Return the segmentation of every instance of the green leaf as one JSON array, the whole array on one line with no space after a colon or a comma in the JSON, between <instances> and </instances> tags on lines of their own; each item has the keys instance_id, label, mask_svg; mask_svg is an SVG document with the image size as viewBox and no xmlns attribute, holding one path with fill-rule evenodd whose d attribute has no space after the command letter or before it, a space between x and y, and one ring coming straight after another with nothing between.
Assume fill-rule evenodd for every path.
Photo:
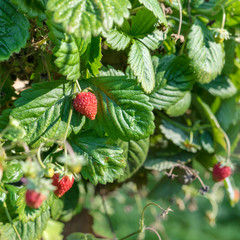
<instances>
[{"instance_id":1,"label":"green leaf","mask_svg":"<svg viewBox=\"0 0 240 240\"><path fill-rule=\"evenodd\" d=\"M234 27L238 28L237 27L239 26L240 16L240 4L237 0L236 2L232 2L231 4L226 4L228 5L226 9L226 13L227 13L226 17L227 21L226 20L225 25L235 28Z\"/></svg>"},{"instance_id":2,"label":"green leaf","mask_svg":"<svg viewBox=\"0 0 240 240\"><path fill-rule=\"evenodd\" d=\"M3 175L2 182L6 183L10 183L17 182L20 180L23 175L23 172L21 168L21 164L17 160L13 160L8 162L7 161L7 165L3 173Z\"/></svg>"},{"instance_id":3,"label":"green leaf","mask_svg":"<svg viewBox=\"0 0 240 240\"><path fill-rule=\"evenodd\" d=\"M63 139L65 133L67 128L68 117L70 109L72 102L72 83L67 81L55 81L53 82L46 82L35 84L33 84L31 88L21 93L22 97L18 99L15 103L15 107L11 114L15 118L20 121L26 132L26 135L24 139L31 147L38 147L41 142L45 142L48 146L52 144L52 139ZM79 130L76 124L77 120L75 118L79 115L73 114L70 128L67 134L71 134L72 129ZM79 126L84 118L80 117Z\"/></svg>"},{"instance_id":4,"label":"green leaf","mask_svg":"<svg viewBox=\"0 0 240 240\"><path fill-rule=\"evenodd\" d=\"M224 66L222 72L223 75L228 75L232 73L233 73L236 68L235 64L234 63L235 57L235 53L236 45L237 45L234 39L228 39L230 40L225 40L224 43L225 57L225 61ZM240 8L240 5L239 6Z\"/></svg>"},{"instance_id":5,"label":"green leaf","mask_svg":"<svg viewBox=\"0 0 240 240\"><path fill-rule=\"evenodd\" d=\"M79 154L84 154L86 161L87 159L87 164L82 167L81 173L83 177L91 182L96 185L98 183L105 184L108 182L112 182L116 179L123 175L123 170L126 164L123 154L123 150L116 146L111 139L107 138L101 138L94 134L94 132L82 132L78 135L73 135L69 140L70 143L75 152Z\"/></svg>"},{"instance_id":6,"label":"green leaf","mask_svg":"<svg viewBox=\"0 0 240 240\"><path fill-rule=\"evenodd\" d=\"M26 13L27 13L28 17L33 18L38 16L42 19L46 18L45 13L46 8L47 0L30 0L32 1L26 0L11 0L11 3L15 4L21 12Z\"/></svg>"},{"instance_id":7,"label":"green leaf","mask_svg":"<svg viewBox=\"0 0 240 240\"><path fill-rule=\"evenodd\" d=\"M6 189L8 193L0 192L0 222L4 223L8 223L9 222L8 218L6 214L5 207L4 209L3 202L5 201L6 204L10 215L11 215L12 218L14 218L17 216L15 212L16 211L16 207L17 193L18 192L20 188L12 185L6 184L4 186ZM1 233L0 236L1 238Z\"/></svg>"},{"instance_id":8,"label":"green leaf","mask_svg":"<svg viewBox=\"0 0 240 240\"><path fill-rule=\"evenodd\" d=\"M213 139L210 133L206 131L205 131L201 134L200 138L202 146L204 150L211 154L214 153L215 149L214 148L214 144Z\"/></svg>"},{"instance_id":9,"label":"green leaf","mask_svg":"<svg viewBox=\"0 0 240 240\"><path fill-rule=\"evenodd\" d=\"M191 31L188 36L187 48L188 48L189 57L197 75L197 80L201 83L208 83L217 77L221 72L223 67L224 61L224 52L220 44L215 43L213 37L213 32L208 29L203 23L198 20L197 19L193 25L192 24Z\"/></svg>"},{"instance_id":10,"label":"green leaf","mask_svg":"<svg viewBox=\"0 0 240 240\"><path fill-rule=\"evenodd\" d=\"M9 122L9 116L11 112L11 109L7 109L3 111L2 110L0 117L0 132L4 131L2 130L6 128Z\"/></svg>"},{"instance_id":11,"label":"green leaf","mask_svg":"<svg viewBox=\"0 0 240 240\"><path fill-rule=\"evenodd\" d=\"M53 52L56 58L55 63L56 65L59 69L59 73L66 75L68 80L76 80L80 78L80 57L86 50L88 45L91 40L90 38L84 39L80 38L76 38L74 35L65 33L63 27L59 24L54 23L54 22L49 16L48 24L50 31L49 37L55 45Z\"/></svg>"},{"instance_id":12,"label":"green leaf","mask_svg":"<svg viewBox=\"0 0 240 240\"><path fill-rule=\"evenodd\" d=\"M151 50L156 50L163 42L166 38L167 36L166 32L163 32L158 30L154 30L153 32L149 34L144 36L141 39L139 36L138 40L142 43L148 48Z\"/></svg>"},{"instance_id":13,"label":"green leaf","mask_svg":"<svg viewBox=\"0 0 240 240\"><path fill-rule=\"evenodd\" d=\"M51 206L51 218L55 220L58 220L60 218L62 211L64 207L64 203L62 199L63 198L54 198L53 203Z\"/></svg>"},{"instance_id":14,"label":"green leaf","mask_svg":"<svg viewBox=\"0 0 240 240\"><path fill-rule=\"evenodd\" d=\"M237 91L236 87L235 86L227 76L220 75L215 79L209 83L207 84L201 85L201 87L202 87L211 93L213 96L222 98L223 99L231 97L235 95Z\"/></svg>"},{"instance_id":15,"label":"green leaf","mask_svg":"<svg viewBox=\"0 0 240 240\"><path fill-rule=\"evenodd\" d=\"M47 226L48 221L50 217L49 211L45 211L38 217L33 221L29 221L26 223L24 223L18 220L17 219L13 220L13 225L14 224L21 238L21 239L28 240L38 239L42 237L43 232ZM0 227L0 236L1 240L14 240L18 239L16 233L9 222L6 224Z\"/></svg>"},{"instance_id":16,"label":"green leaf","mask_svg":"<svg viewBox=\"0 0 240 240\"><path fill-rule=\"evenodd\" d=\"M154 118L152 105L148 102L149 98L145 95L139 86L137 86L135 80L129 79L125 76L107 76L103 77L93 78L89 80L93 85L90 85L98 99L98 110L95 121L91 121L96 131L101 135L103 130L107 133L109 137L116 139L118 138L124 141L145 139L154 132Z\"/></svg>"},{"instance_id":17,"label":"green leaf","mask_svg":"<svg viewBox=\"0 0 240 240\"><path fill-rule=\"evenodd\" d=\"M70 221L72 218L76 213L76 209L79 205L79 200L80 194L79 190L78 185L77 183L74 183L71 189L61 197L61 199L63 203L64 204L62 209L60 210L58 205L54 207L58 209L61 211L59 213L61 216L60 220L66 222ZM55 201L56 204L59 204L58 200L57 202ZM61 206L61 203L60 204Z\"/></svg>"},{"instance_id":18,"label":"green leaf","mask_svg":"<svg viewBox=\"0 0 240 240\"><path fill-rule=\"evenodd\" d=\"M155 85L155 78L154 71L149 50L147 48L144 44L137 40L135 40L132 45L130 49L128 60L128 62L135 75L138 77L138 81L140 82L142 87L146 93L150 93L153 89Z\"/></svg>"},{"instance_id":19,"label":"green leaf","mask_svg":"<svg viewBox=\"0 0 240 240\"><path fill-rule=\"evenodd\" d=\"M162 24L163 22L166 27L167 25L167 21L162 10L158 1L156 0L139 0L139 2L143 4L146 8L153 12L156 17L157 17Z\"/></svg>"},{"instance_id":20,"label":"green leaf","mask_svg":"<svg viewBox=\"0 0 240 240\"><path fill-rule=\"evenodd\" d=\"M178 194L178 193L182 188L182 184L177 181L173 181L168 178L166 176L160 179L160 180L153 188L149 193L148 196L149 199L155 200L164 199L168 201Z\"/></svg>"},{"instance_id":21,"label":"green leaf","mask_svg":"<svg viewBox=\"0 0 240 240\"><path fill-rule=\"evenodd\" d=\"M86 51L82 57L81 61L83 61L85 67L95 76L99 74L99 68L102 66L101 61L102 56L101 49L101 38L99 37L92 37L90 44L88 46Z\"/></svg>"},{"instance_id":22,"label":"green leaf","mask_svg":"<svg viewBox=\"0 0 240 240\"><path fill-rule=\"evenodd\" d=\"M6 60L10 57L12 53L16 52L18 53L22 47L24 47L29 36L28 27L29 29L29 23L26 17L19 12L17 10L15 6L11 4L8 0L1 0L0 5L0 21L1 25L0 38L0 62Z\"/></svg>"},{"instance_id":23,"label":"green leaf","mask_svg":"<svg viewBox=\"0 0 240 240\"><path fill-rule=\"evenodd\" d=\"M187 132L182 129L181 129L176 126L165 120L162 120L162 125L160 125L160 128L162 132L167 139L172 141L174 144L187 151L195 153L196 152L201 149L201 147L199 141L199 137L197 133L192 132L192 141L191 138L191 132Z\"/></svg>"},{"instance_id":24,"label":"green leaf","mask_svg":"<svg viewBox=\"0 0 240 240\"><path fill-rule=\"evenodd\" d=\"M185 96L174 105L173 104L170 108L169 107L166 111L167 114L172 117L176 117L182 115L187 111L190 106L191 102L191 94L189 91Z\"/></svg>"},{"instance_id":25,"label":"green leaf","mask_svg":"<svg viewBox=\"0 0 240 240\"><path fill-rule=\"evenodd\" d=\"M188 102L185 100L190 100L186 96L190 91L195 81L195 76L192 70L189 65L189 60L185 55L179 56L174 58L172 55L165 57L158 61L154 60L155 62L156 81L157 81L156 87L153 92L150 96L150 101L156 109L160 110L164 109L168 110L171 106L174 110L175 103L176 105L181 99L186 98L182 101L186 104L185 108ZM161 64L166 60L165 64Z\"/></svg>"},{"instance_id":26,"label":"green leaf","mask_svg":"<svg viewBox=\"0 0 240 240\"><path fill-rule=\"evenodd\" d=\"M49 0L47 5L47 9L53 13L54 20L64 26L66 32L70 33L74 33L75 37L87 37L91 35L97 36L103 29L107 30L111 29L114 23L118 25L122 24L125 18L129 17L129 13L128 8L132 7L128 0L110 0L106 1L102 0L97 1L91 0L74 0L70 2L67 0Z\"/></svg>"},{"instance_id":27,"label":"green leaf","mask_svg":"<svg viewBox=\"0 0 240 240\"><path fill-rule=\"evenodd\" d=\"M136 173L139 168L141 167L145 160L147 156L149 147L149 138L145 138L147 139L142 139L138 141L132 141L126 142L120 141L120 143L118 144L124 151L123 153L127 161L127 165L125 169L124 170L124 174L118 181L118 182L122 182L129 178L135 173Z\"/></svg>"},{"instance_id":28,"label":"green leaf","mask_svg":"<svg viewBox=\"0 0 240 240\"><path fill-rule=\"evenodd\" d=\"M217 112L216 115L218 121L222 128L226 131L230 126L231 125L236 125L240 119L240 108L239 104L238 104L235 96L234 96L231 98L222 100L220 107Z\"/></svg>"},{"instance_id":29,"label":"green leaf","mask_svg":"<svg viewBox=\"0 0 240 240\"><path fill-rule=\"evenodd\" d=\"M159 171L160 172L164 170L170 169L175 166L176 166L176 162L172 161L166 161L165 158L159 158L157 159L156 159L152 160L154 159L145 162L144 165L145 168L151 170Z\"/></svg>"},{"instance_id":30,"label":"green leaf","mask_svg":"<svg viewBox=\"0 0 240 240\"><path fill-rule=\"evenodd\" d=\"M227 147L225 139L225 134L226 134L221 127L217 119L213 113L212 112L209 106L204 102L203 102L199 96L197 96L197 97L194 102L195 102L197 108L199 113L202 115L203 119L207 121L211 124L212 128L212 132L214 141L215 149L216 147L216 145L219 144L226 150L227 150Z\"/></svg>"},{"instance_id":31,"label":"green leaf","mask_svg":"<svg viewBox=\"0 0 240 240\"><path fill-rule=\"evenodd\" d=\"M63 239L63 235L60 233L62 233L64 228L64 224L61 222L55 221L51 219L48 222L47 227L43 233L43 237L42 235L43 240L61 240Z\"/></svg>"},{"instance_id":32,"label":"green leaf","mask_svg":"<svg viewBox=\"0 0 240 240\"><path fill-rule=\"evenodd\" d=\"M157 22L157 19L152 12L145 8L144 8L140 10L139 10L136 15L132 17L131 25L131 29L130 34L135 37L138 37L142 35L145 35L154 31L156 22Z\"/></svg>"},{"instance_id":33,"label":"green leaf","mask_svg":"<svg viewBox=\"0 0 240 240\"><path fill-rule=\"evenodd\" d=\"M221 4L222 4L226 1L224 0L211 0L207 1L201 0L195 0L191 1L191 7L195 10L197 10L197 12L201 12L201 13L214 15L218 13L221 9Z\"/></svg>"},{"instance_id":34,"label":"green leaf","mask_svg":"<svg viewBox=\"0 0 240 240\"><path fill-rule=\"evenodd\" d=\"M76 233L73 233L68 236L66 240L95 240L100 238L96 238L91 234L78 233L80 232Z\"/></svg>"}]
</instances>

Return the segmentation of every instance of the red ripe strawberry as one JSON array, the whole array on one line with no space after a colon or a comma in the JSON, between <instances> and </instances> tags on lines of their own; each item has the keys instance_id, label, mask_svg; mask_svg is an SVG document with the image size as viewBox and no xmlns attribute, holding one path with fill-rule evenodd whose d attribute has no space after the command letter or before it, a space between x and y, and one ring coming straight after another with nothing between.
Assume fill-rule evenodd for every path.
<instances>
[{"instance_id":1,"label":"red ripe strawberry","mask_svg":"<svg viewBox=\"0 0 240 240\"><path fill-rule=\"evenodd\" d=\"M69 176L63 176L60 180L59 182L59 174L57 173L56 172L52 178L53 180L52 185L56 186L57 188L54 192L54 194L58 197L60 197L71 188L74 182L74 179L72 175L69 179Z\"/></svg>"},{"instance_id":2,"label":"red ripe strawberry","mask_svg":"<svg viewBox=\"0 0 240 240\"><path fill-rule=\"evenodd\" d=\"M216 183L217 182L221 181L231 175L231 168L228 166L222 166L220 165L222 164L218 163L214 165L213 170L213 179Z\"/></svg>"},{"instance_id":3,"label":"red ripe strawberry","mask_svg":"<svg viewBox=\"0 0 240 240\"><path fill-rule=\"evenodd\" d=\"M75 110L88 118L92 120L94 120L97 113L97 101L96 97L93 93L89 92L80 92L76 97L73 102Z\"/></svg>"},{"instance_id":4,"label":"red ripe strawberry","mask_svg":"<svg viewBox=\"0 0 240 240\"><path fill-rule=\"evenodd\" d=\"M28 206L35 209L40 207L43 201L46 200L46 196L33 190L29 190L29 188L26 192L25 197L26 202L27 206Z\"/></svg>"}]
</instances>

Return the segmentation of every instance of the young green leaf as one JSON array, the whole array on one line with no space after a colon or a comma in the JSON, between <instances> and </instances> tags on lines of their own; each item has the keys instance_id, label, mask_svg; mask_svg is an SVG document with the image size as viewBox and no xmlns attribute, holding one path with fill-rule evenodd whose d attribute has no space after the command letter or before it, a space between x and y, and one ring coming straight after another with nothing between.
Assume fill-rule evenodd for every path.
<instances>
[{"instance_id":1,"label":"young green leaf","mask_svg":"<svg viewBox=\"0 0 240 240\"><path fill-rule=\"evenodd\" d=\"M156 23L157 23L157 19L152 12L145 8L144 8L140 10L139 10L136 15L132 17L131 25L131 29L130 34L135 37L148 34L154 31Z\"/></svg>"},{"instance_id":2,"label":"young green leaf","mask_svg":"<svg viewBox=\"0 0 240 240\"><path fill-rule=\"evenodd\" d=\"M131 177L142 165L146 159L148 153L149 145L149 138L145 138L147 139L142 139L138 141L132 141L132 140L128 142L121 141L120 140L118 145L122 148L124 152L123 153L127 161L127 165L125 169L124 170L124 175L119 178L118 182L122 182Z\"/></svg>"},{"instance_id":3,"label":"young green leaf","mask_svg":"<svg viewBox=\"0 0 240 240\"><path fill-rule=\"evenodd\" d=\"M129 17L129 13L128 8L132 7L128 0L107 0L109 1L102 0L98 1L90 0L74 0L69 2L68 0L49 0L47 5L47 9L53 13L54 20L64 26L66 32L72 33L77 37L81 37L85 38L90 36L92 34L95 36L99 35L102 30L107 30L111 29L114 23L121 25L125 18Z\"/></svg>"},{"instance_id":4,"label":"young green leaf","mask_svg":"<svg viewBox=\"0 0 240 240\"><path fill-rule=\"evenodd\" d=\"M1 24L0 39L0 62L6 60L10 57L12 53L16 52L18 53L22 47L24 47L29 36L28 27L29 29L29 23L26 17L19 12L18 12L16 7L13 5L7 0L1 0L0 3L0 20Z\"/></svg>"},{"instance_id":5,"label":"young green leaf","mask_svg":"<svg viewBox=\"0 0 240 240\"><path fill-rule=\"evenodd\" d=\"M137 40L134 40L132 45L130 49L129 55L128 62L135 75L138 77L138 81L140 82L142 87L146 93L150 93L153 89L155 85L155 78L154 71L149 50L148 49L144 44Z\"/></svg>"},{"instance_id":6,"label":"young green leaf","mask_svg":"<svg viewBox=\"0 0 240 240\"><path fill-rule=\"evenodd\" d=\"M101 77L89 79L89 82L93 84L91 86L98 100L98 111L95 119L92 123L96 131L100 134L102 134L102 130L107 133L109 137L116 139L120 138L122 141L139 140L143 138L146 138L154 132L154 116L152 112L153 108L151 104L148 102L149 98L145 95L139 86L137 86L136 81L132 79L129 79L125 76L107 76L105 77Z\"/></svg>"},{"instance_id":7,"label":"young green leaf","mask_svg":"<svg viewBox=\"0 0 240 240\"><path fill-rule=\"evenodd\" d=\"M123 174L123 170L126 165L125 159L123 155L123 150L116 145L114 143L111 139L107 138L101 138L97 136L94 132L81 132L81 134L72 136L69 140L70 143L75 152L79 154L84 154L84 155L88 163L82 167L81 173L83 177L91 182L96 185L98 183L105 184L108 182L112 182L117 179Z\"/></svg>"},{"instance_id":8,"label":"young green leaf","mask_svg":"<svg viewBox=\"0 0 240 240\"><path fill-rule=\"evenodd\" d=\"M159 19L160 23L163 23L166 27L167 25L167 21L162 10L158 1L156 0L139 0L139 2L143 4L146 8L153 12L155 16Z\"/></svg>"},{"instance_id":9,"label":"young green leaf","mask_svg":"<svg viewBox=\"0 0 240 240\"><path fill-rule=\"evenodd\" d=\"M80 78L80 56L86 51L87 47L91 40L91 38L81 39L83 38L76 38L73 34L69 34L65 33L63 27L59 24L54 23L54 22L49 16L48 24L50 31L49 37L55 45L53 52L56 58L55 63L56 65L59 69L59 73L66 75L67 80L76 80Z\"/></svg>"},{"instance_id":10,"label":"young green leaf","mask_svg":"<svg viewBox=\"0 0 240 240\"><path fill-rule=\"evenodd\" d=\"M224 61L224 52L221 45L216 43L213 38L213 34L203 23L198 20L192 25L190 35L189 33L187 45L189 56L191 60L191 64L192 64L197 75L197 80L201 83L208 83L217 77L221 72L223 67Z\"/></svg>"}]
</instances>

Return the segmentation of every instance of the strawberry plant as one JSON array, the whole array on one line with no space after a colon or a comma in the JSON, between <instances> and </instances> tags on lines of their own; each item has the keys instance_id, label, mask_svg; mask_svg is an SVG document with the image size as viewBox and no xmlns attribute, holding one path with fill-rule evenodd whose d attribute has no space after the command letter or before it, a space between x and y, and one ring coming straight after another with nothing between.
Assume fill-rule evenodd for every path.
<instances>
[{"instance_id":1,"label":"strawberry plant","mask_svg":"<svg viewBox=\"0 0 240 240\"><path fill-rule=\"evenodd\" d=\"M158 232L144 223L144 215L146 208L153 206L159 209L161 216L168 215L181 200L182 193L191 200L200 196L209 200L214 209L205 211L211 223L217 218L216 206L219 202L219 191L224 188L232 208L239 201L239 193L236 178L239 167L240 95L240 2L236 0L162 0L71 0L0 0L0 6L0 166L0 239L7 240L53 239L52 230L62 240L62 222L67 223L87 209L92 216L99 217L90 211L103 208L109 222L112 233L102 236L108 239L126 239L146 231L151 231L151 238L160 237ZM143 196L147 202L142 208L139 230L134 229L125 236L116 234L111 223L111 217L104 200L126 185L138 190L145 189ZM97 239L98 234L92 230L85 234L76 229L74 234L65 234L66 239ZM96 207L93 199L100 198L101 206ZM172 203L171 207L162 208L159 204L161 200L167 206Z\"/></svg>"}]
</instances>

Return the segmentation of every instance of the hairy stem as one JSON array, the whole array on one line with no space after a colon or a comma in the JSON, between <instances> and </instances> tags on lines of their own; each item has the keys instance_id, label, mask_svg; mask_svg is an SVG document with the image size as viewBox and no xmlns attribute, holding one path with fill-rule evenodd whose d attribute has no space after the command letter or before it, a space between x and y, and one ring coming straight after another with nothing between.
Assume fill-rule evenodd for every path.
<instances>
[{"instance_id":1,"label":"hairy stem","mask_svg":"<svg viewBox=\"0 0 240 240\"><path fill-rule=\"evenodd\" d=\"M222 19L221 29L224 29L225 22L226 16L225 9L223 5L221 5L222 10L223 14Z\"/></svg>"},{"instance_id":2,"label":"hairy stem","mask_svg":"<svg viewBox=\"0 0 240 240\"><path fill-rule=\"evenodd\" d=\"M72 117L73 110L73 106L71 103L71 107L69 113L67 125L66 131L64 137L64 143L67 138L67 136L70 125ZM75 93L76 89L76 85L78 84L77 80L73 85L72 89L72 93Z\"/></svg>"},{"instance_id":3,"label":"hairy stem","mask_svg":"<svg viewBox=\"0 0 240 240\"><path fill-rule=\"evenodd\" d=\"M159 240L161 240L161 238L158 232L153 228L149 227L145 227L145 230L148 230L154 232L157 236Z\"/></svg>"},{"instance_id":4,"label":"hairy stem","mask_svg":"<svg viewBox=\"0 0 240 240\"><path fill-rule=\"evenodd\" d=\"M22 240L19 233L14 224L8 210L6 202L4 200L3 204L7 217L9 221L12 226L12 227L14 230L17 236L18 240Z\"/></svg>"},{"instance_id":5,"label":"hairy stem","mask_svg":"<svg viewBox=\"0 0 240 240\"><path fill-rule=\"evenodd\" d=\"M41 167L44 169L46 168L43 162L42 163L41 154L41 148L43 145L43 143L41 143L38 149L37 154L37 159Z\"/></svg>"},{"instance_id":6,"label":"hairy stem","mask_svg":"<svg viewBox=\"0 0 240 240\"><path fill-rule=\"evenodd\" d=\"M181 29L182 23L182 7L180 1L181 0L177 0L179 8L179 15L180 13L179 18L179 26L177 35L180 36Z\"/></svg>"}]
</instances>

